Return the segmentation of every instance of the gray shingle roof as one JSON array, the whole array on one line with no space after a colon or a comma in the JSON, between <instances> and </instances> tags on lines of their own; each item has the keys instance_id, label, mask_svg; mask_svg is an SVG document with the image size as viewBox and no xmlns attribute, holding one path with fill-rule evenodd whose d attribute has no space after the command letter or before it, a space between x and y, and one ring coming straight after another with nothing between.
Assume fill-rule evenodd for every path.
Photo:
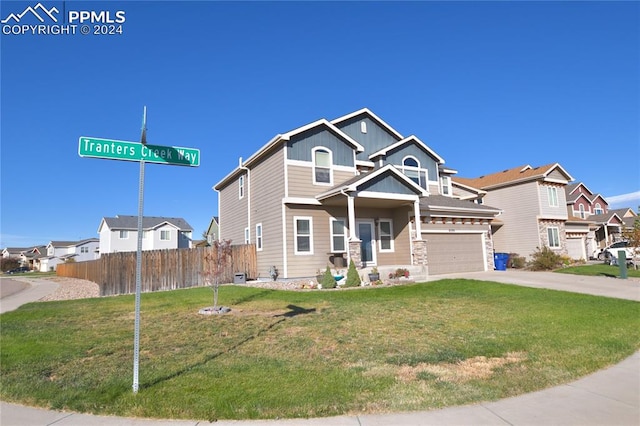
<instances>
[{"instance_id":1,"label":"gray shingle roof","mask_svg":"<svg viewBox=\"0 0 640 426\"><path fill-rule=\"evenodd\" d=\"M166 222L173 225L180 230L185 231L193 231L193 228L182 218L157 217L145 216L143 218L142 225L144 230L152 229ZM136 230L138 223L138 216L118 215L115 217L105 217L104 220L111 230L118 229Z\"/></svg>"}]
</instances>

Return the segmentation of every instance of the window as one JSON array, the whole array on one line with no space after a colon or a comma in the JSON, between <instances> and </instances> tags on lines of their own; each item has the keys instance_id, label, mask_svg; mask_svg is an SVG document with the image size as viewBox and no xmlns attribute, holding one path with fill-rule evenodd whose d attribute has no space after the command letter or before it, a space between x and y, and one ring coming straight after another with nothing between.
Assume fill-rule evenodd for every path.
<instances>
[{"instance_id":1,"label":"window","mask_svg":"<svg viewBox=\"0 0 640 426\"><path fill-rule=\"evenodd\" d=\"M548 196L549 200L549 206L554 207L558 207L558 196L557 187L547 187Z\"/></svg>"},{"instance_id":2,"label":"window","mask_svg":"<svg viewBox=\"0 0 640 426\"><path fill-rule=\"evenodd\" d=\"M601 205L600 203L596 203L595 207L594 208L594 214L604 214L604 210Z\"/></svg>"},{"instance_id":3,"label":"window","mask_svg":"<svg viewBox=\"0 0 640 426\"><path fill-rule=\"evenodd\" d=\"M256 225L256 249L257 251L261 251L263 247L262 227L262 223Z\"/></svg>"},{"instance_id":4,"label":"window","mask_svg":"<svg viewBox=\"0 0 640 426\"><path fill-rule=\"evenodd\" d=\"M412 180L418 185L421 186L420 177L420 165L418 161L413 157L408 157L403 160L403 173Z\"/></svg>"},{"instance_id":5,"label":"window","mask_svg":"<svg viewBox=\"0 0 640 426\"><path fill-rule=\"evenodd\" d=\"M143 230L142 237L143 239L147 239L149 235L149 231L147 230Z\"/></svg>"},{"instance_id":6,"label":"window","mask_svg":"<svg viewBox=\"0 0 640 426\"><path fill-rule=\"evenodd\" d=\"M367 123L364 121L363 121L360 123L361 133L366 134L367 132Z\"/></svg>"},{"instance_id":7,"label":"window","mask_svg":"<svg viewBox=\"0 0 640 426\"><path fill-rule=\"evenodd\" d=\"M378 231L379 235L379 252L390 252L394 250L393 241L393 231L392 220L380 219L379 222L379 227Z\"/></svg>"},{"instance_id":8,"label":"window","mask_svg":"<svg viewBox=\"0 0 640 426\"><path fill-rule=\"evenodd\" d=\"M244 229L244 242L245 244L249 244L250 242L250 232L248 227Z\"/></svg>"},{"instance_id":9,"label":"window","mask_svg":"<svg viewBox=\"0 0 640 426\"><path fill-rule=\"evenodd\" d=\"M331 240L331 252L334 253L346 252L346 232L345 219L330 218Z\"/></svg>"},{"instance_id":10,"label":"window","mask_svg":"<svg viewBox=\"0 0 640 426\"><path fill-rule=\"evenodd\" d=\"M547 229L548 233L548 237L549 245L550 248L560 248L559 229L556 227L548 227Z\"/></svg>"},{"instance_id":11,"label":"window","mask_svg":"<svg viewBox=\"0 0 640 426\"><path fill-rule=\"evenodd\" d=\"M243 175L239 177L239 197L240 199L244 197L245 183L245 176Z\"/></svg>"},{"instance_id":12,"label":"window","mask_svg":"<svg viewBox=\"0 0 640 426\"><path fill-rule=\"evenodd\" d=\"M88 247L84 246L86 247L81 247L81 248L80 252L83 253L89 253L89 247Z\"/></svg>"},{"instance_id":13,"label":"window","mask_svg":"<svg viewBox=\"0 0 640 426\"><path fill-rule=\"evenodd\" d=\"M160 240L163 241L169 241L170 239L170 231L168 230L161 230L160 233Z\"/></svg>"},{"instance_id":14,"label":"window","mask_svg":"<svg viewBox=\"0 0 640 426\"><path fill-rule=\"evenodd\" d=\"M128 239L128 231L126 230L120 230L119 233L119 239Z\"/></svg>"},{"instance_id":15,"label":"window","mask_svg":"<svg viewBox=\"0 0 640 426\"><path fill-rule=\"evenodd\" d=\"M300 255L309 254L313 254L312 225L312 217L294 217L294 234L295 254Z\"/></svg>"},{"instance_id":16,"label":"window","mask_svg":"<svg viewBox=\"0 0 640 426\"><path fill-rule=\"evenodd\" d=\"M441 178L442 194L443 195L449 196L452 194L451 183L451 178L448 176L444 176Z\"/></svg>"},{"instance_id":17,"label":"window","mask_svg":"<svg viewBox=\"0 0 640 426\"><path fill-rule=\"evenodd\" d=\"M579 217L583 219L586 217L585 213L585 209L584 205L580 204L579 207Z\"/></svg>"},{"instance_id":18,"label":"window","mask_svg":"<svg viewBox=\"0 0 640 426\"><path fill-rule=\"evenodd\" d=\"M332 165L331 152L324 148L316 148L313 150L314 168L314 183L319 184L331 184L332 180L331 171L331 163Z\"/></svg>"}]
</instances>

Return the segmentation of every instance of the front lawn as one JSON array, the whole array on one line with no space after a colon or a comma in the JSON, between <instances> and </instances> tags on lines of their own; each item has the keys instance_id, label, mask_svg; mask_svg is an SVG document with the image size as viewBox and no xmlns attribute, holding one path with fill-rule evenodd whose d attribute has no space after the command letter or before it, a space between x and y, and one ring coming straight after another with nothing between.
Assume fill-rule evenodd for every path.
<instances>
[{"instance_id":1,"label":"front lawn","mask_svg":"<svg viewBox=\"0 0 640 426\"><path fill-rule=\"evenodd\" d=\"M57 302L32 303L1 316L1 400L52 408L111 415L201 420L309 417L431 409L509 397L565 383L622 360L640 348L640 303L629 301L471 280L443 280L406 286L330 291L278 291L239 286L225 286L220 289L220 303L233 308L231 313L219 316L200 316L197 310L211 304L212 292L207 288L143 294L140 351L140 393L132 393L134 296L125 296Z\"/></svg>"},{"instance_id":2,"label":"front lawn","mask_svg":"<svg viewBox=\"0 0 640 426\"><path fill-rule=\"evenodd\" d=\"M557 270L555 272L579 275L597 276L620 277L620 267L608 265L602 264L583 265L570 267ZM629 267L627 269L627 277L634 278L640 278L640 269L637 270Z\"/></svg>"}]
</instances>

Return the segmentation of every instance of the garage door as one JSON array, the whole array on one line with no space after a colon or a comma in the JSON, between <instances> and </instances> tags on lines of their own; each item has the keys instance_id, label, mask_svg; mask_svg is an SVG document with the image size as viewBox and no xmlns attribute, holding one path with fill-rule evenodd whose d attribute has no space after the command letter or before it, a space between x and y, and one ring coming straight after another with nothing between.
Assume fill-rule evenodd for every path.
<instances>
[{"instance_id":1,"label":"garage door","mask_svg":"<svg viewBox=\"0 0 640 426\"><path fill-rule=\"evenodd\" d=\"M582 238L569 238L566 240L567 246L567 253L570 258L575 259L585 259L585 246L584 242Z\"/></svg>"},{"instance_id":2,"label":"garage door","mask_svg":"<svg viewBox=\"0 0 640 426\"><path fill-rule=\"evenodd\" d=\"M485 271L485 260L483 246L482 234L468 234L456 233L438 234L426 233L422 235L427 242L427 260L430 275L434 275L451 273Z\"/></svg>"}]
</instances>

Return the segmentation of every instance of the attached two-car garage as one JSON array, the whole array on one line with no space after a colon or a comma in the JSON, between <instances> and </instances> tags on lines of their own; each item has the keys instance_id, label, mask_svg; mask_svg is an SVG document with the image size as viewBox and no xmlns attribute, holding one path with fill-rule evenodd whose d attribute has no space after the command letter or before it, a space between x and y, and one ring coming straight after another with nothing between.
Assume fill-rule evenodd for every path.
<instances>
[{"instance_id":1,"label":"attached two-car garage","mask_svg":"<svg viewBox=\"0 0 640 426\"><path fill-rule=\"evenodd\" d=\"M441 233L423 232L423 237L426 241L427 253L427 260L429 275L435 275L451 273L485 271L486 269L486 251L483 233L471 233L453 232Z\"/></svg>"}]
</instances>

